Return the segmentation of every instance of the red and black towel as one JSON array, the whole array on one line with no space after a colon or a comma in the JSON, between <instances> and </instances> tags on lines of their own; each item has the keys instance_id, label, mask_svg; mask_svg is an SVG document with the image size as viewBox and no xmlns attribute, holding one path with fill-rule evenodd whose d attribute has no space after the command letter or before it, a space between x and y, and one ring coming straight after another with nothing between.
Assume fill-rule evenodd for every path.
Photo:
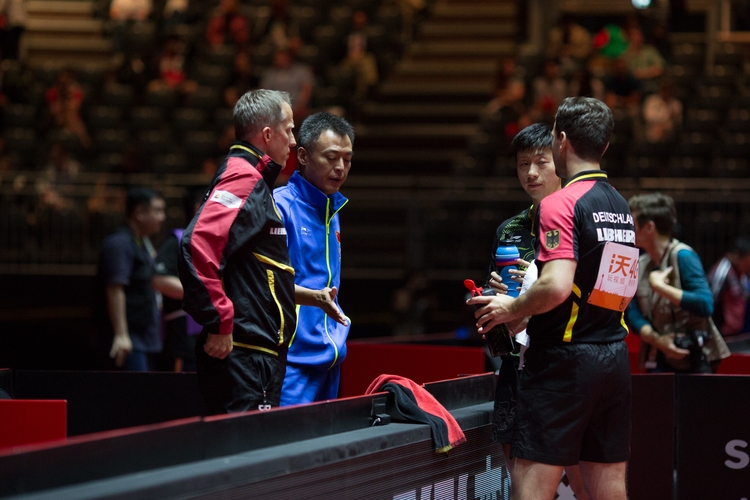
<instances>
[{"instance_id":1,"label":"red and black towel","mask_svg":"<svg viewBox=\"0 0 750 500\"><path fill-rule=\"evenodd\" d=\"M428 392L420 385L409 379L394 375L381 375L371 383L365 394L370 394L381 391L387 391L393 393L397 411L405 420L428 424L431 429L436 453L443 453L447 452L456 446L466 441L465 435L453 416Z\"/></svg>"}]
</instances>

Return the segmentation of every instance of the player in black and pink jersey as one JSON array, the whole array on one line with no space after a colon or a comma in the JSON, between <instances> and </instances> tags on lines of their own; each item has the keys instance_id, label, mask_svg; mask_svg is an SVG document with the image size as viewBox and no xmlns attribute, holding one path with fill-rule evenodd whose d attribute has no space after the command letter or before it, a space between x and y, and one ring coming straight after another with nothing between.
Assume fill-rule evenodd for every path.
<instances>
[{"instance_id":1,"label":"player in black and pink jersey","mask_svg":"<svg viewBox=\"0 0 750 500\"><path fill-rule=\"evenodd\" d=\"M503 295L471 298L467 303L481 306L476 313L479 331L487 331L498 324L531 315L527 330L530 340L521 377L516 430L512 442L515 499L553 498L564 466L579 464L586 491L591 498L625 499L626 462L629 456L631 388L627 348L623 340L628 332L623 322L623 311L634 294L637 283L637 250L634 244L634 225L627 201L609 184L606 173L600 169L600 159L606 150L614 124L611 111L603 102L590 98L567 98L556 112L552 149L557 176L568 180L564 188L544 198L539 207L534 227L538 243L536 260L540 276L527 292L516 299Z\"/></svg>"}]
</instances>

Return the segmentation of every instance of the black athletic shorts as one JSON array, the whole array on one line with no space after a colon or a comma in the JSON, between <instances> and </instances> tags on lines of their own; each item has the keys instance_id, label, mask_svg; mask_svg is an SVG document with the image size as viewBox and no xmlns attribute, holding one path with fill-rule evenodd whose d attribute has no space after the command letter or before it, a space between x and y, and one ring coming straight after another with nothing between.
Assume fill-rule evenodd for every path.
<instances>
[{"instance_id":1,"label":"black athletic shorts","mask_svg":"<svg viewBox=\"0 0 750 500\"><path fill-rule=\"evenodd\" d=\"M526 352L524 368L521 374L516 426L512 441L511 456L551 465L568 466L583 461L614 463L626 461L629 456L631 425L631 377L626 342L599 344L573 344L535 350L533 341Z\"/></svg>"},{"instance_id":2,"label":"black athletic shorts","mask_svg":"<svg viewBox=\"0 0 750 500\"><path fill-rule=\"evenodd\" d=\"M227 358L222 360L208 355L204 350L206 334L202 333L198 338L195 351L199 389L203 397L209 415L254 410L264 410L279 406L282 386L286 368L286 359L254 350L235 346Z\"/></svg>"},{"instance_id":3,"label":"black athletic shorts","mask_svg":"<svg viewBox=\"0 0 750 500\"><path fill-rule=\"evenodd\" d=\"M518 397L519 371L520 356L509 356L501 357L502 363L500 367L496 386L492 428L491 441L504 444L510 444L512 440Z\"/></svg>"}]
</instances>

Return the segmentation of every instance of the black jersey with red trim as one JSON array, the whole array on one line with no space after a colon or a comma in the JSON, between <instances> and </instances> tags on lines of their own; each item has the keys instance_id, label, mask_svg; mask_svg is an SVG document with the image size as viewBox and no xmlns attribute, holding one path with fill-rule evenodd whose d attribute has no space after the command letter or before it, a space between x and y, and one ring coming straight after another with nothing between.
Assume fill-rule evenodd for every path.
<instances>
[{"instance_id":1,"label":"black jersey with red trim","mask_svg":"<svg viewBox=\"0 0 750 500\"><path fill-rule=\"evenodd\" d=\"M281 215L273 201L271 188L263 177L275 178L281 167L248 143L236 141L211 182L207 196L193 220L183 234L180 255L180 278L185 291L182 308L202 325L207 333L232 334L235 346L258 350L271 354L285 354L296 325L294 297L294 270L288 255L285 230Z\"/></svg>"},{"instance_id":2,"label":"black jersey with red trim","mask_svg":"<svg viewBox=\"0 0 750 500\"><path fill-rule=\"evenodd\" d=\"M536 261L541 275L546 262L558 259L572 259L577 261L573 287L569 296L564 302L550 311L531 317L527 327L532 346L558 345L568 343L602 343L620 341L627 335L627 328L624 323L622 313L588 303L589 296L595 285L605 244L610 241L631 247L635 247L635 228L627 201L609 184L606 172L599 170L578 173L570 179L564 188L544 198L537 212L535 232L538 236Z\"/></svg>"}]
</instances>

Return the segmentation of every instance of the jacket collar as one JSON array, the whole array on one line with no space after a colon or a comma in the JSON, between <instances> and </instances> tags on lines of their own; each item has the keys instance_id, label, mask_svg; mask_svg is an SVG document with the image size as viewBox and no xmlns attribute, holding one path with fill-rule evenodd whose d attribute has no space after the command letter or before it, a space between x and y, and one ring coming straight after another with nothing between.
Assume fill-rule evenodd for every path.
<instances>
[{"instance_id":1,"label":"jacket collar","mask_svg":"<svg viewBox=\"0 0 750 500\"><path fill-rule=\"evenodd\" d=\"M252 144L240 140L236 140L231 143L229 154L230 156L243 158L256 168L261 174L268 187L272 190L277 177L282 170L282 166L278 164Z\"/></svg>"},{"instance_id":2,"label":"jacket collar","mask_svg":"<svg viewBox=\"0 0 750 500\"><path fill-rule=\"evenodd\" d=\"M331 216L340 210L349 200L339 192L334 193L328 196L301 176L300 171L295 171L288 182L298 193L300 198L315 208L320 214L323 220L326 216L326 211L327 201L330 200L330 214Z\"/></svg>"},{"instance_id":3,"label":"jacket collar","mask_svg":"<svg viewBox=\"0 0 750 500\"><path fill-rule=\"evenodd\" d=\"M602 170L591 170L580 172L569 178L565 184L565 188L575 182L586 180L603 180L607 181L608 177L606 172Z\"/></svg>"}]
</instances>

